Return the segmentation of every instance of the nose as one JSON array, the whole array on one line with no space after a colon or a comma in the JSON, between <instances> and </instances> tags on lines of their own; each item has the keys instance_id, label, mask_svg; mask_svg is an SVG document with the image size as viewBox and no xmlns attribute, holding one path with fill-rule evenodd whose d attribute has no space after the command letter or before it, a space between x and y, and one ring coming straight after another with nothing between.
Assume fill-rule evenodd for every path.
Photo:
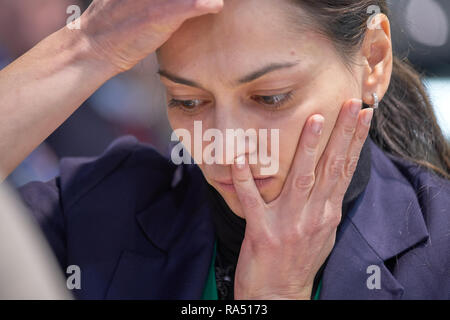
<instances>
[{"instance_id":1,"label":"nose","mask_svg":"<svg viewBox=\"0 0 450 320\"><path fill-rule=\"evenodd\" d=\"M214 126L221 134L223 138L222 149L222 154L218 156L222 161L222 165L228 165L234 163L235 159L240 156L243 155L247 157L254 157L255 161L256 161L258 138L258 133L257 129L250 126L251 122L242 114L242 110L238 110L241 108L220 107L220 106L215 109Z\"/></svg>"}]
</instances>

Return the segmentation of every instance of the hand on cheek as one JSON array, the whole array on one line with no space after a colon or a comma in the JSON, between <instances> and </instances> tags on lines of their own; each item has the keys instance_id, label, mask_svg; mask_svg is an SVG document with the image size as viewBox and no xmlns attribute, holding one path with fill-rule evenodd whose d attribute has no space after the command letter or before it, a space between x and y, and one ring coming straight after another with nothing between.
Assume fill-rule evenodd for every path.
<instances>
[{"instance_id":1,"label":"hand on cheek","mask_svg":"<svg viewBox=\"0 0 450 320\"><path fill-rule=\"evenodd\" d=\"M362 102L358 100L350 100L344 104L323 152L319 158L319 146L322 140L327 138L323 136L323 125L325 120L322 115L313 115L308 119L301 135L291 169L280 195L276 200L266 204L259 193L254 181L249 167L244 158L240 159L232 168L232 177L247 225L235 275L235 299L310 299L315 275L331 251L334 245L336 230L341 218L342 202L355 170L362 147L367 137L373 113L372 109L361 110Z\"/></svg>"}]
</instances>

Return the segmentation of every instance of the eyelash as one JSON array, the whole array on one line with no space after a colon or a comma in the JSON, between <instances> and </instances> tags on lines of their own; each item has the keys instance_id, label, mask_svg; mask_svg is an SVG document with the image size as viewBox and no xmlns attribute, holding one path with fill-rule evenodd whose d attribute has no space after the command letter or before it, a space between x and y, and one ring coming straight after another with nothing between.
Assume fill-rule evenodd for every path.
<instances>
[{"instance_id":1,"label":"eyelash","mask_svg":"<svg viewBox=\"0 0 450 320\"><path fill-rule=\"evenodd\" d=\"M276 103L274 104L268 104L260 103L262 104L267 108L271 110L275 110L279 109L289 102L293 97L293 91L291 91L287 93L270 96L260 96L256 95L251 97L254 98L254 97L261 98L267 98L282 97L282 99Z\"/></svg>"},{"instance_id":2,"label":"eyelash","mask_svg":"<svg viewBox=\"0 0 450 320\"><path fill-rule=\"evenodd\" d=\"M260 103L265 106L264 107L269 109L271 110L275 110L279 109L283 106L293 98L293 91L287 93L269 96L263 96L255 95L251 97L254 98L258 98L262 99L266 98L270 98L283 97L279 101L273 104L268 104ZM180 108L186 111L187 112L192 112L197 109L200 107L197 107L189 108L182 105L187 102L198 101L203 101L198 99L188 100L183 100L171 99L168 104L169 109L170 108Z\"/></svg>"}]
</instances>

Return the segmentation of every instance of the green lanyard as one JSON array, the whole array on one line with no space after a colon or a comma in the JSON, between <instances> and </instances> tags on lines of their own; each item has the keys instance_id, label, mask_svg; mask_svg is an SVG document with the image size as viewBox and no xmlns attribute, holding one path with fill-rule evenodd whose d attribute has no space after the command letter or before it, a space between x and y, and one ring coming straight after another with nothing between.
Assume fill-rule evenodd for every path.
<instances>
[{"instance_id":1,"label":"green lanyard","mask_svg":"<svg viewBox=\"0 0 450 320\"><path fill-rule=\"evenodd\" d=\"M313 300L319 300L320 292L321 291L322 279L320 279L319 284L318 284L316 292L313 298Z\"/></svg>"},{"instance_id":2,"label":"green lanyard","mask_svg":"<svg viewBox=\"0 0 450 320\"><path fill-rule=\"evenodd\" d=\"M202 299L203 300L218 300L218 296L216 283L214 265L215 265L216 253L216 243L215 241L214 245L212 261L210 265L209 271L205 287L203 292Z\"/></svg>"},{"instance_id":3,"label":"green lanyard","mask_svg":"<svg viewBox=\"0 0 450 320\"><path fill-rule=\"evenodd\" d=\"M212 261L210 265L209 271L205 287L202 296L202 300L218 300L218 296L215 276L215 272L214 268L216 256L216 243L215 241L214 245ZM314 300L319 300L319 299L321 288L322 281L320 281L315 295L313 299Z\"/></svg>"}]
</instances>

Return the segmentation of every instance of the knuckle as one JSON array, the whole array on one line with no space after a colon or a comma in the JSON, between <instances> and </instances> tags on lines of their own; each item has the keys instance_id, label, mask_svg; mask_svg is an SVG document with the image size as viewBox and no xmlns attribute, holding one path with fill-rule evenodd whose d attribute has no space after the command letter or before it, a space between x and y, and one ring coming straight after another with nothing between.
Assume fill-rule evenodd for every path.
<instances>
[{"instance_id":1,"label":"knuckle","mask_svg":"<svg viewBox=\"0 0 450 320\"><path fill-rule=\"evenodd\" d=\"M195 10L198 11L202 12L206 10L210 10L213 8L217 8L220 6L220 2L216 1L206 0L192 0L192 5Z\"/></svg>"},{"instance_id":2,"label":"knuckle","mask_svg":"<svg viewBox=\"0 0 450 320\"><path fill-rule=\"evenodd\" d=\"M354 133L355 135L356 128L353 126L344 126L343 128L343 132L345 137L353 137Z\"/></svg>"},{"instance_id":3,"label":"knuckle","mask_svg":"<svg viewBox=\"0 0 450 320\"><path fill-rule=\"evenodd\" d=\"M303 234L308 237L312 237L318 233L323 229L323 222L321 218L317 216L318 217L312 217L309 221L308 225L306 226L305 227L302 233Z\"/></svg>"},{"instance_id":4,"label":"knuckle","mask_svg":"<svg viewBox=\"0 0 450 320\"><path fill-rule=\"evenodd\" d=\"M329 162L329 169L328 169L330 177L333 179L336 179L340 177L344 169L345 164L347 159L343 156L336 155L338 156L333 156Z\"/></svg>"},{"instance_id":5,"label":"knuckle","mask_svg":"<svg viewBox=\"0 0 450 320\"><path fill-rule=\"evenodd\" d=\"M241 185L245 186L245 184L251 179L246 175L242 175L236 174L234 178L236 183L240 184Z\"/></svg>"},{"instance_id":6,"label":"knuckle","mask_svg":"<svg viewBox=\"0 0 450 320\"><path fill-rule=\"evenodd\" d=\"M354 174L356 170L359 160L359 156L351 156L347 163L346 170L346 176L348 177L352 177Z\"/></svg>"},{"instance_id":7,"label":"knuckle","mask_svg":"<svg viewBox=\"0 0 450 320\"><path fill-rule=\"evenodd\" d=\"M201 11L201 10L205 9L205 1L203 0L191 0L192 6L195 10Z\"/></svg>"},{"instance_id":8,"label":"knuckle","mask_svg":"<svg viewBox=\"0 0 450 320\"><path fill-rule=\"evenodd\" d=\"M309 174L303 175L298 175L295 179L295 188L299 190L308 190L312 188L315 182L315 174L313 173Z\"/></svg>"},{"instance_id":9,"label":"knuckle","mask_svg":"<svg viewBox=\"0 0 450 320\"><path fill-rule=\"evenodd\" d=\"M316 148L312 146L310 146L306 144L303 147L304 152L309 156L314 156L316 152Z\"/></svg>"},{"instance_id":10,"label":"knuckle","mask_svg":"<svg viewBox=\"0 0 450 320\"><path fill-rule=\"evenodd\" d=\"M369 131L367 130L360 130L356 133L356 137L358 141L362 144L364 143L367 138L368 134Z\"/></svg>"},{"instance_id":11,"label":"knuckle","mask_svg":"<svg viewBox=\"0 0 450 320\"><path fill-rule=\"evenodd\" d=\"M336 196L332 197L330 201L334 206L335 210L337 210L341 208L343 203L343 200L345 196L346 190L343 188L338 191Z\"/></svg>"},{"instance_id":12,"label":"knuckle","mask_svg":"<svg viewBox=\"0 0 450 320\"><path fill-rule=\"evenodd\" d=\"M343 200L346 192L347 191L342 188L340 189L335 191L335 195L334 193L328 200L327 206L328 204L329 206L329 210L334 211L332 212L341 210L343 202Z\"/></svg>"},{"instance_id":13,"label":"knuckle","mask_svg":"<svg viewBox=\"0 0 450 320\"><path fill-rule=\"evenodd\" d=\"M255 196L247 194L245 194L241 196L241 201L245 207L251 209L255 209L259 207L259 202L257 198Z\"/></svg>"},{"instance_id":14,"label":"knuckle","mask_svg":"<svg viewBox=\"0 0 450 320\"><path fill-rule=\"evenodd\" d=\"M332 230L336 229L339 225L341 221L341 214L334 213L329 215L325 218L325 223L327 227L327 229L331 229Z\"/></svg>"}]
</instances>

